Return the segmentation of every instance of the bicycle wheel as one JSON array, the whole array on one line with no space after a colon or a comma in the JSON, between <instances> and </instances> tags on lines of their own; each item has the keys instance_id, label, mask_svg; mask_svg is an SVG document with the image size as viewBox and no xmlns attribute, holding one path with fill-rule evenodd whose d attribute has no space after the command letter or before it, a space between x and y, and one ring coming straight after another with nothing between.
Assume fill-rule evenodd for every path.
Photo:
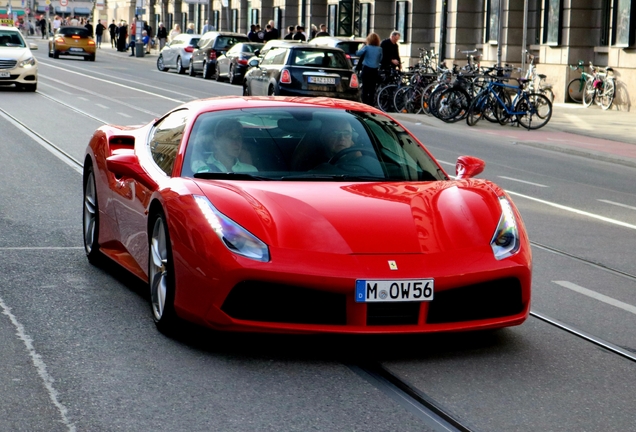
<instances>
[{"instance_id":1,"label":"bicycle wheel","mask_svg":"<svg viewBox=\"0 0 636 432\"><path fill-rule=\"evenodd\" d=\"M514 112L514 105L509 93L503 88L499 88L494 90L503 103L497 102L492 107L492 111L494 116L500 125L505 125L515 119L515 116L514 116L508 112Z\"/></svg>"},{"instance_id":2,"label":"bicycle wheel","mask_svg":"<svg viewBox=\"0 0 636 432\"><path fill-rule=\"evenodd\" d=\"M377 107L381 110L385 112L395 112L394 101L394 94L398 87L398 86L394 84L390 84L385 86L378 91L377 98Z\"/></svg>"},{"instance_id":3,"label":"bicycle wheel","mask_svg":"<svg viewBox=\"0 0 636 432\"><path fill-rule=\"evenodd\" d=\"M438 83L434 82L425 87L422 92L420 105L424 114L430 115L430 110L429 99L431 95L435 89L438 85Z\"/></svg>"},{"instance_id":4,"label":"bicycle wheel","mask_svg":"<svg viewBox=\"0 0 636 432\"><path fill-rule=\"evenodd\" d=\"M408 113L410 112L408 108L409 102L414 92L414 87L409 85L400 88L395 92L393 101L396 112L401 113Z\"/></svg>"},{"instance_id":5,"label":"bicycle wheel","mask_svg":"<svg viewBox=\"0 0 636 432\"><path fill-rule=\"evenodd\" d=\"M610 79L606 79L604 83L602 94L600 95L601 107L604 111L610 108L613 102L615 95L615 85L614 80Z\"/></svg>"},{"instance_id":6,"label":"bicycle wheel","mask_svg":"<svg viewBox=\"0 0 636 432\"><path fill-rule=\"evenodd\" d=\"M586 81L585 86L583 92L583 104L585 107L589 107L594 101L596 96L596 89L594 88L593 81L594 80L590 79Z\"/></svg>"},{"instance_id":7,"label":"bicycle wheel","mask_svg":"<svg viewBox=\"0 0 636 432\"><path fill-rule=\"evenodd\" d=\"M467 114L470 103L470 98L465 90L460 87L451 87L441 92L437 103L437 110L434 114L435 116L448 123L456 122L464 118Z\"/></svg>"},{"instance_id":8,"label":"bicycle wheel","mask_svg":"<svg viewBox=\"0 0 636 432\"><path fill-rule=\"evenodd\" d=\"M567 90L568 95L572 102L579 103L583 103L583 92L584 86L581 85L581 78L577 78L570 81L568 85Z\"/></svg>"},{"instance_id":9,"label":"bicycle wheel","mask_svg":"<svg viewBox=\"0 0 636 432\"><path fill-rule=\"evenodd\" d=\"M480 119L484 118L486 105L488 97L488 95L484 93L480 93L473 99L469 107L468 112L466 117L466 121L469 126L474 126Z\"/></svg>"},{"instance_id":10,"label":"bicycle wheel","mask_svg":"<svg viewBox=\"0 0 636 432\"><path fill-rule=\"evenodd\" d=\"M525 112L516 116L520 125L529 130L533 130L538 129L546 125L550 120L552 113L552 104L546 96L536 93L523 94L514 108L515 112Z\"/></svg>"},{"instance_id":11,"label":"bicycle wheel","mask_svg":"<svg viewBox=\"0 0 636 432\"><path fill-rule=\"evenodd\" d=\"M554 95L553 91L549 88L542 88L544 89L540 89L540 93L547 97L550 101L552 104L554 101Z\"/></svg>"}]
</instances>

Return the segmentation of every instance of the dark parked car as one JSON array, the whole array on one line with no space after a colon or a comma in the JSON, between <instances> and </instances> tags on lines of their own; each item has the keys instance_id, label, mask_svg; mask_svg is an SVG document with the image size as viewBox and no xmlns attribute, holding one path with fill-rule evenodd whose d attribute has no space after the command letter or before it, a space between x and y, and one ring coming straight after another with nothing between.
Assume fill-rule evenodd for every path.
<instances>
[{"instance_id":1,"label":"dark parked car","mask_svg":"<svg viewBox=\"0 0 636 432\"><path fill-rule=\"evenodd\" d=\"M338 98L359 101L359 86L358 79L343 51L338 48L311 46L304 43L291 43L277 40L275 43L269 42L263 49L258 58L253 58L247 63L250 67L246 73L243 83L243 94L256 96L269 95L294 96L317 96Z\"/></svg>"},{"instance_id":2,"label":"dark parked car","mask_svg":"<svg viewBox=\"0 0 636 432\"><path fill-rule=\"evenodd\" d=\"M214 77L218 80L227 78L230 83L240 83L248 67L247 66L249 59L254 56L256 51L262 49L265 44L259 43L237 43L225 54L217 58L217 72Z\"/></svg>"},{"instance_id":3,"label":"dark parked car","mask_svg":"<svg viewBox=\"0 0 636 432\"><path fill-rule=\"evenodd\" d=\"M312 39L307 43L310 45L336 47L342 49L355 67L358 61L359 56L356 56L356 52L366 44L366 40L363 38L337 37L330 37L320 37Z\"/></svg>"},{"instance_id":4,"label":"dark parked car","mask_svg":"<svg viewBox=\"0 0 636 432\"><path fill-rule=\"evenodd\" d=\"M198 42L197 49L193 52L190 63L189 70L190 76L195 76L199 73L202 73L205 79L210 79L216 74L217 64L217 58L226 53L235 43L249 42L247 35L238 33L224 32L218 32L214 31L205 33Z\"/></svg>"}]
</instances>

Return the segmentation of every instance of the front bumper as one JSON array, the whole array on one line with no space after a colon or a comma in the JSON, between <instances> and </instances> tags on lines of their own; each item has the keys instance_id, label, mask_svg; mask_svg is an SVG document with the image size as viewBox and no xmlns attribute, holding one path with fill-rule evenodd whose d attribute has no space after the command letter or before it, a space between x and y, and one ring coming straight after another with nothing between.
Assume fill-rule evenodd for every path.
<instances>
[{"instance_id":1,"label":"front bumper","mask_svg":"<svg viewBox=\"0 0 636 432\"><path fill-rule=\"evenodd\" d=\"M279 92L280 96L307 97L324 97L342 99L353 101L360 102L360 94L359 90L355 89L348 90L343 92L330 92L311 90L294 89L285 87L283 86L279 86Z\"/></svg>"},{"instance_id":2,"label":"front bumper","mask_svg":"<svg viewBox=\"0 0 636 432\"><path fill-rule=\"evenodd\" d=\"M33 84L37 83L38 70L37 63L36 65L28 68L20 67L16 67L12 69L0 69L0 76L4 73L8 72L9 76L7 77L0 77L0 85L21 84Z\"/></svg>"}]
</instances>

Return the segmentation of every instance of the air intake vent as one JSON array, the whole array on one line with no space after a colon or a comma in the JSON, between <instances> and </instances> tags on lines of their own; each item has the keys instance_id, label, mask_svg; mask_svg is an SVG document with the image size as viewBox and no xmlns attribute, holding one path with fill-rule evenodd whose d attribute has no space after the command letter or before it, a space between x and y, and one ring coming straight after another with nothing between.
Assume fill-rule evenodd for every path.
<instances>
[{"instance_id":1,"label":"air intake vent","mask_svg":"<svg viewBox=\"0 0 636 432\"><path fill-rule=\"evenodd\" d=\"M128 136L115 136L110 138L109 143L110 146L134 146L135 142L135 141L134 137Z\"/></svg>"}]
</instances>

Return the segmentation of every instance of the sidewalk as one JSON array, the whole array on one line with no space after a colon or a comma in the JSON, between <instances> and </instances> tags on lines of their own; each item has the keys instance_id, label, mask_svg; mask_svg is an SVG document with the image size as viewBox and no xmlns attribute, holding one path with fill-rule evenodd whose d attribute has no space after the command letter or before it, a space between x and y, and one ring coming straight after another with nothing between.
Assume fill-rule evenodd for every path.
<instances>
[{"instance_id":1,"label":"sidewalk","mask_svg":"<svg viewBox=\"0 0 636 432\"><path fill-rule=\"evenodd\" d=\"M491 135L520 144L528 145L630 166L636 168L636 112L629 112L613 110L604 111L596 106L586 108L582 105L570 103L554 103L551 121L541 129L529 131L518 126L502 126L482 121L472 128L464 121L448 124L431 116L423 115L391 113L397 120L409 123L419 123L438 128L461 129L465 132Z\"/></svg>"}]
</instances>

